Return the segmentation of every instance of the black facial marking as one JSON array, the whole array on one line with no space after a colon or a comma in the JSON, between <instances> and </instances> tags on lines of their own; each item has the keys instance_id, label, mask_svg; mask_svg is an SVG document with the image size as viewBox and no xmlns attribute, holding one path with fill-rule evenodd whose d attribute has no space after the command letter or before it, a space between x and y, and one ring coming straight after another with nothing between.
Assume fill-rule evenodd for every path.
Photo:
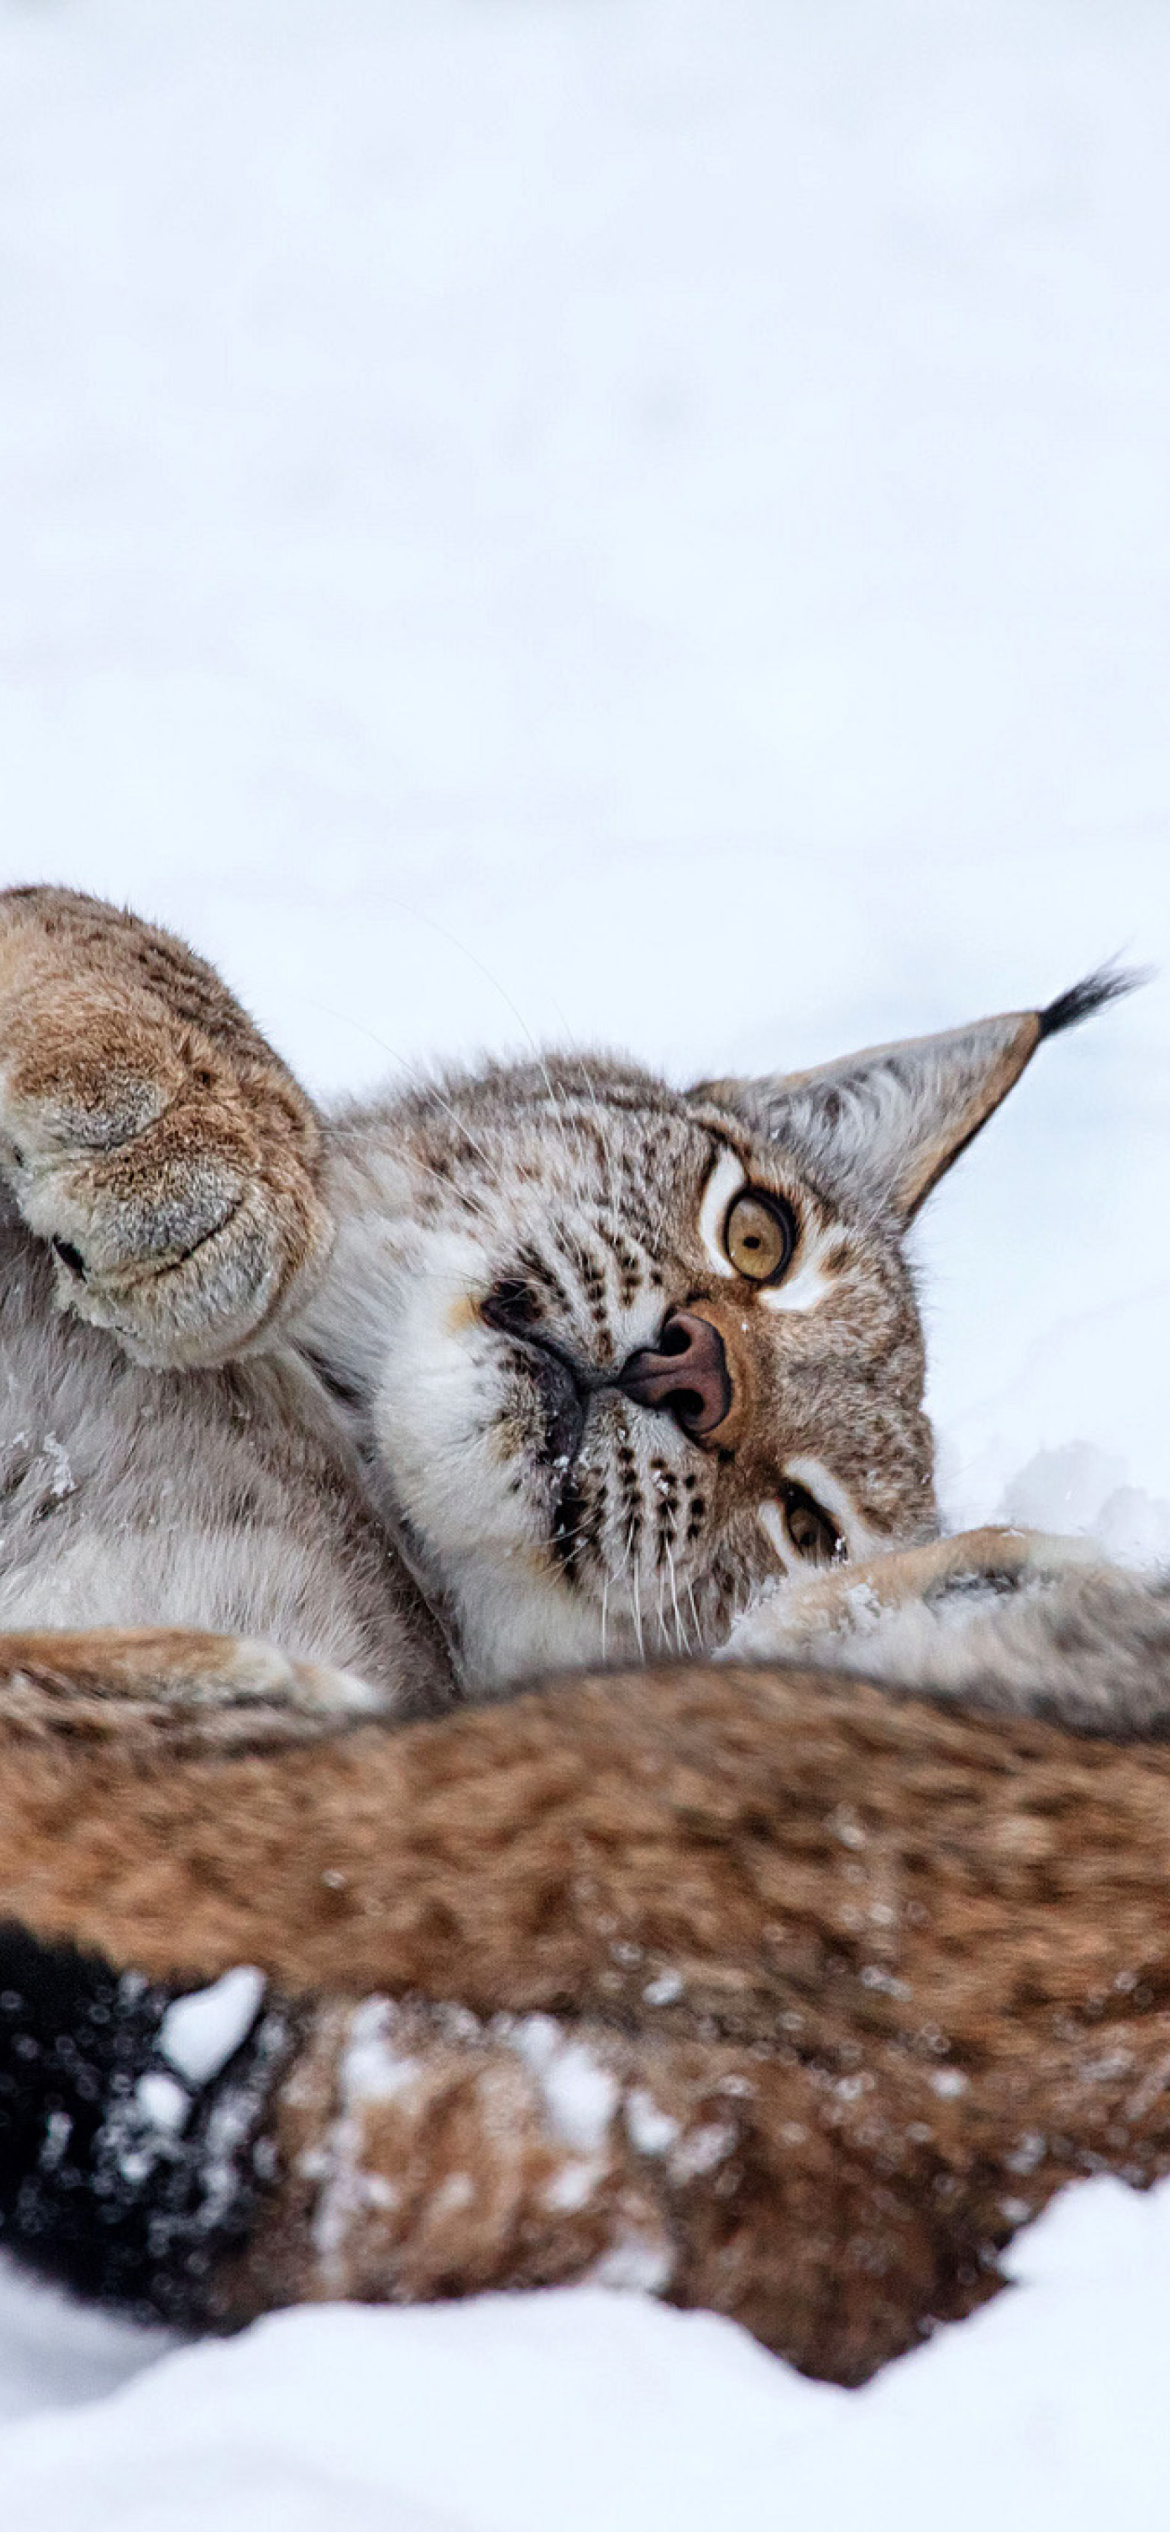
<instances>
[{"instance_id":1,"label":"black facial marking","mask_svg":"<svg viewBox=\"0 0 1170 2532\"><path fill-rule=\"evenodd\" d=\"M554 1550L566 1579L575 1582L585 1549L588 1509L587 1497L577 1481L570 1474L560 1489L554 1514L552 1536Z\"/></svg>"},{"instance_id":2,"label":"black facial marking","mask_svg":"<svg viewBox=\"0 0 1170 2532\"><path fill-rule=\"evenodd\" d=\"M539 1295L531 1282L517 1276L499 1278L492 1286L481 1306L481 1315L487 1324L501 1332L523 1334L541 1319L541 1304Z\"/></svg>"},{"instance_id":3,"label":"black facial marking","mask_svg":"<svg viewBox=\"0 0 1170 2532\"><path fill-rule=\"evenodd\" d=\"M586 1398L572 1368L563 1358L544 1349L532 1348L531 1365L540 1395L544 1414L545 1434L542 1458L569 1472L577 1455L585 1426Z\"/></svg>"},{"instance_id":4,"label":"black facial marking","mask_svg":"<svg viewBox=\"0 0 1170 2532\"><path fill-rule=\"evenodd\" d=\"M571 1298L564 1284L554 1268L536 1247L526 1243L518 1252L518 1261L524 1278L538 1286L566 1318L571 1318ZM512 1283L518 1279L503 1278L500 1286Z\"/></svg>"},{"instance_id":5,"label":"black facial marking","mask_svg":"<svg viewBox=\"0 0 1170 2532\"><path fill-rule=\"evenodd\" d=\"M558 1248L572 1272L576 1275L582 1296L599 1333L608 1337L608 1307L606 1281L603 1267L576 1235L559 1227L555 1235Z\"/></svg>"},{"instance_id":6,"label":"black facial marking","mask_svg":"<svg viewBox=\"0 0 1170 2532\"><path fill-rule=\"evenodd\" d=\"M84 1281L86 1271L83 1256L74 1244L55 1236L50 1243L59 1260L77 1277Z\"/></svg>"}]
</instances>

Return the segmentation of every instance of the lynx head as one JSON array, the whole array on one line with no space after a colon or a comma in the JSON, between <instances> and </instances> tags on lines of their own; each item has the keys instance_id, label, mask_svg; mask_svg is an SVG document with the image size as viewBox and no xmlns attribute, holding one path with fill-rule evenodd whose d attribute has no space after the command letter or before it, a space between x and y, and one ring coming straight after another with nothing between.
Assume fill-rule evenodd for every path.
<instances>
[{"instance_id":1,"label":"lynx head","mask_svg":"<svg viewBox=\"0 0 1170 2532\"><path fill-rule=\"evenodd\" d=\"M657 1655L719 1643L751 1596L779 1573L929 1535L936 1524L921 1328L903 1237L923 1200L1016 1081L1040 1039L1086 1015L1114 988L1096 978L1044 1012L999 1016L943 1036L871 1050L810 1074L707 1082L681 1093L625 1063L559 1058L454 1079L334 1120L331 1157L339 1244L310 1339L354 1417L403 1544L481 1692L546 1664Z\"/></svg>"}]
</instances>

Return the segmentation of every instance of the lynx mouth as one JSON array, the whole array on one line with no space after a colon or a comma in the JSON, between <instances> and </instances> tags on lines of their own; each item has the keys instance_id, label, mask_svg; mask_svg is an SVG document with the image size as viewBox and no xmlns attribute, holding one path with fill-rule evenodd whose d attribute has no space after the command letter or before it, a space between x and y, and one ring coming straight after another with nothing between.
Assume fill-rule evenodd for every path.
<instances>
[{"instance_id":1,"label":"lynx mouth","mask_svg":"<svg viewBox=\"0 0 1170 2532\"><path fill-rule=\"evenodd\" d=\"M544 1447L539 1454L540 1462L567 1479L570 1475L583 1438L587 1409L587 1399L571 1367L562 1357L533 1345L531 1368L541 1400L545 1425Z\"/></svg>"},{"instance_id":2,"label":"lynx mouth","mask_svg":"<svg viewBox=\"0 0 1170 2532\"><path fill-rule=\"evenodd\" d=\"M543 1440L535 1455L540 1465L567 1480L580 1447L584 1431L588 1401L587 1383L569 1357L541 1330L531 1325L529 1288L515 1281L496 1283L482 1304L480 1314L486 1324L506 1337L536 1386L543 1417Z\"/></svg>"}]
</instances>

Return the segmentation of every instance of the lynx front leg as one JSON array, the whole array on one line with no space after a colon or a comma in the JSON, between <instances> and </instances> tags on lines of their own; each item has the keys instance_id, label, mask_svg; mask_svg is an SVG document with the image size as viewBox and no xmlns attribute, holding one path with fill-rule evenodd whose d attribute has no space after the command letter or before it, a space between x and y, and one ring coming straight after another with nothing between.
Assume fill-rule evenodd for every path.
<instances>
[{"instance_id":1,"label":"lynx front leg","mask_svg":"<svg viewBox=\"0 0 1170 2532\"><path fill-rule=\"evenodd\" d=\"M166 1743L168 1750L189 1756L307 1739L352 1720L367 1720L383 1709L379 1691L348 1673L294 1658L272 1645L240 1637L175 1629L97 1630L0 1634L0 1716L9 1727L39 1738L62 1734L73 1740Z\"/></svg>"},{"instance_id":2,"label":"lynx front leg","mask_svg":"<svg viewBox=\"0 0 1170 2532\"><path fill-rule=\"evenodd\" d=\"M868 1638L885 1618L918 1607L932 1610L951 1595L981 1588L1009 1593L1102 1566L1099 1550L1080 1539L990 1525L852 1564L847 1562L788 1583L746 1609L717 1658L734 1660L796 1657L816 1646L823 1655L834 1642Z\"/></svg>"},{"instance_id":3,"label":"lynx front leg","mask_svg":"<svg viewBox=\"0 0 1170 2532\"><path fill-rule=\"evenodd\" d=\"M28 1227L54 1249L61 1306L116 1334L135 1360L157 1367L217 1364L258 1344L292 1297L305 1287L328 1251L332 1226L316 1190L321 1133L311 1104L212 971L174 938L109 906L63 890L37 887L0 896L0 1163Z\"/></svg>"}]
</instances>

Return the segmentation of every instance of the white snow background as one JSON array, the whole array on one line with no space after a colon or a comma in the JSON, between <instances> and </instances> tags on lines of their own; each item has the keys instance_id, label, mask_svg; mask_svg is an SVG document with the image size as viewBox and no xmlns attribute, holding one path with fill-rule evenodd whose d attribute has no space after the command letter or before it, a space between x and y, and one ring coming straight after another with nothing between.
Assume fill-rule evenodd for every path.
<instances>
[{"instance_id":1,"label":"white snow background","mask_svg":"<svg viewBox=\"0 0 1170 2532\"><path fill-rule=\"evenodd\" d=\"M398 1062L552 1041L623 1043L675 1074L782 1065L1048 998L1106 955L1170 962L1170 20L1160 0L105 0L0 0L0 878L59 878L129 899L209 952L315 1088L364 1084ZM368 2532L798 2532L1165 2528L1170 2457L1170 2202L1097 2181L1069 2194L1016 2248L1017 2288L856 2395L804 2383L724 2322L590 2289L414 2312L335 2309L277 2317L230 2344L171 2351L4 2274L0 2292L0 2513L6 2532ZM1050 1049L932 1207L920 1235L949 1513L1088 1529L1140 1564L1170 1555L1166 1350L1170 989L1164 981Z\"/></svg>"}]
</instances>

